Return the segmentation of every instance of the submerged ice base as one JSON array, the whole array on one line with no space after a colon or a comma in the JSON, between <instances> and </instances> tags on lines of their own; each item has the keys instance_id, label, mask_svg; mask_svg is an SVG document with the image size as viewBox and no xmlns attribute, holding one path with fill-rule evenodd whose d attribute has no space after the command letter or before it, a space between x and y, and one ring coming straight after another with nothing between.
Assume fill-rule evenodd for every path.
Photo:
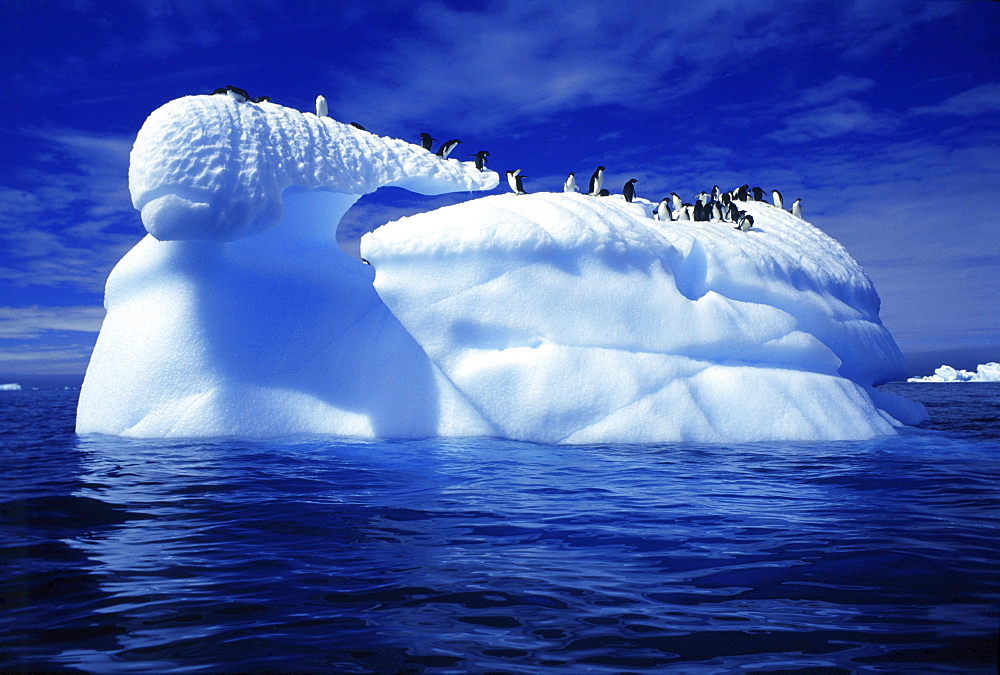
<instances>
[{"instance_id":1,"label":"submerged ice base","mask_svg":"<svg viewBox=\"0 0 1000 675\"><path fill-rule=\"evenodd\" d=\"M487 436L560 443L857 439L881 435L926 416L919 405L874 389L878 383L903 377L903 357L878 317L879 299L869 279L839 244L807 223L765 203L745 204L757 224L747 233L723 223L658 222L647 203L560 193L487 197L392 222L362 238L364 265L344 254L336 244L336 225L361 194L392 184L428 194L496 187L497 174L436 156L414 145L271 104L238 103L221 96L180 98L153 113L138 135L130 169L131 195L150 233L113 270L106 288L106 317L81 392L76 431L148 437L321 433L368 437Z\"/></svg>"}]
</instances>

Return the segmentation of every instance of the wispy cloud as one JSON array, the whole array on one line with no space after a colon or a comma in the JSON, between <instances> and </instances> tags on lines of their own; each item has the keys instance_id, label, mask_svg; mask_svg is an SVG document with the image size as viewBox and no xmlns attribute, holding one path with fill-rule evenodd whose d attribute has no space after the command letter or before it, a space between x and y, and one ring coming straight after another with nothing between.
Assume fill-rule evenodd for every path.
<instances>
[{"instance_id":1,"label":"wispy cloud","mask_svg":"<svg viewBox=\"0 0 1000 675\"><path fill-rule=\"evenodd\" d=\"M0 279L17 286L66 287L93 293L100 291L111 267L143 234L137 214L132 207L127 187L128 156L132 138L111 137L66 129L47 131L32 129L26 134L39 149L33 166L20 169L11 180L17 185L0 185Z\"/></svg>"},{"instance_id":2,"label":"wispy cloud","mask_svg":"<svg viewBox=\"0 0 1000 675\"><path fill-rule=\"evenodd\" d=\"M911 112L917 115L950 115L962 117L975 117L1000 111L1000 82L985 84L952 96L937 105L914 108Z\"/></svg>"},{"instance_id":3,"label":"wispy cloud","mask_svg":"<svg viewBox=\"0 0 1000 675\"><path fill-rule=\"evenodd\" d=\"M58 307L47 307L32 306L28 307L0 307L0 340L28 340L36 338L47 332L58 331L97 333L100 329L105 313L104 307L82 306Z\"/></svg>"},{"instance_id":4,"label":"wispy cloud","mask_svg":"<svg viewBox=\"0 0 1000 675\"><path fill-rule=\"evenodd\" d=\"M784 127L765 136L783 143L797 143L815 140L823 140L846 135L858 135L879 134L892 131L900 125L899 117L886 111L876 111L866 104L852 99L845 99L830 105L812 109L791 115L784 120Z\"/></svg>"}]
</instances>

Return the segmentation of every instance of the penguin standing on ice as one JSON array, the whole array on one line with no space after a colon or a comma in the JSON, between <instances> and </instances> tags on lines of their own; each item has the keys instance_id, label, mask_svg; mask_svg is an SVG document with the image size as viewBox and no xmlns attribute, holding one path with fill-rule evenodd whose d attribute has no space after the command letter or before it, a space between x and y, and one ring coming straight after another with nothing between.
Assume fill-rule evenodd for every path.
<instances>
[{"instance_id":1,"label":"penguin standing on ice","mask_svg":"<svg viewBox=\"0 0 1000 675\"><path fill-rule=\"evenodd\" d=\"M754 221L753 216L742 211L737 225L734 229L738 229L745 232L752 228Z\"/></svg>"},{"instance_id":2,"label":"penguin standing on ice","mask_svg":"<svg viewBox=\"0 0 1000 675\"><path fill-rule=\"evenodd\" d=\"M487 151L480 151L473 155L468 156L475 156L475 165L480 172L484 171L487 161L487 157L491 154Z\"/></svg>"},{"instance_id":3,"label":"penguin standing on ice","mask_svg":"<svg viewBox=\"0 0 1000 675\"><path fill-rule=\"evenodd\" d=\"M420 136L421 142L421 146L426 150L431 151L433 142L438 141L429 134L425 133L421 133Z\"/></svg>"},{"instance_id":4,"label":"penguin standing on ice","mask_svg":"<svg viewBox=\"0 0 1000 675\"><path fill-rule=\"evenodd\" d=\"M735 203L731 201L728 207L728 217L729 221L734 223L738 222L741 214Z\"/></svg>"},{"instance_id":5,"label":"penguin standing on ice","mask_svg":"<svg viewBox=\"0 0 1000 675\"><path fill-rule=\"evenodd\" d=\"M443 143L435 154L443 159L447 159L449 155L462 141L458 139L453 139Z\"/></svg>"},{"instance_id":6,"label":"penguin standing on ice","mask_svg":"<svg viewBox=\"0 0 1000 675\"><path fill-rule=\"evenodd\" d=\"M669 205L670 201L670 197L664 197L654 211L656 218L660 221L668 221L672 219Z\"/></svg>"},{"instance_id":7,"label":"penguin standing on ice","mask_svg":"<svg viewBox=\"0 0 1000 675\"><path fill-rule=\"evenodd\" d=\"M745 184L736 190L735 198L740 201L748 201L748 195L749 185Z\"/></svg>"},{"instance_id":8,"label":"penguin standing on ice","mask_svg":"<svg viewBox=\"0 0 1000 675\"><path fill-rule=\"evenodd\" d=\"M773 205L780 209L783 209L783 199L781 194L778 190L774 189L772 192L772 197Z\"/></svg>"},{"instance_id":9,"label":"penguin standing on ice","mask_svg":"<svg viewBox=\"0 0 1000 675\"><path fill-rule=\"evenodd\" d=\"M692 205L684 203L681 208L677 210L677 216L676 220L681 221L692 221Z\"/></svg>"},{"instance_id":10,"label":"penguin standing on ice","mask_svg":"<svg viewBox=\"0 0 1000 675\"><path fill-rule=\"evenodd\" d=\"M753 187L751 190L753 197L753 201L764 201L764 194L763 190L759 187Z\"/></svg>"},{"instance_id":11,"label":"penguin standing on ice","mask_svg":"<svg viewBox=\"0 0 1000 675\"><path fill-rule=\"evenodd\" d=\"M634 185L638 180L633 178L628 181L623 187L623 195L626 201L630 203L632 202L635 196L635 189Z\"/></svg>"},{"instance_id":12,"label":"penguin standing on ice","mask_svg":"<svg viewBox=\"0 0 1000 675\"><path fill-rule=\"evenodd\" d=\"M520 169L505 172L508 183L513 192L518 195L527 194L523 187L523 176L520 175Z\"/></svg>"},{"instance_id":13,"label":"penguin standing on ice","mask_svg":"<svg viewBox=\"0 0 1000 675\"><path fill-rule=\"evenodd\" d=\"M598 166L590 178L588 189L588 194L594 196L598 196L602 188L603 185L605 166Z\"/></svg>"},{"instance_id":14,"label":"penguin standing on ice","mask_svg":"<svg viewBox=\"0 0 1000 675\"><path fill-rule=\"evenodd\" d=\"M790 210L793 216L797 217L802 219L801 198L797 198L793 203Z\"/></svg>"},{"instance_id":15,"label":"penguin standing on ice","mask_svg":"<svg viewBox=\"0 0 1000 675\"><path fill-rule=\"evenodd\" d=\"M227 87L219 88L213 91L213 95L218 95L223 94L228 95L237 102L245 102L250 101L250 96L246 90L230 85L225 86Z\"/></svg>"},{"instance_id":16,"label":"penguin standing on ice","mask_svg":"<svg viewBox=\"0 0 1000 675\"><path fill-rule=\"evenodd\" d=\"M317 117L328 117L328 105L327 101L323 95L318 95L316 99L315 108L315 113Z\"/></svg>"},{"instance_id":17,"label":"penguin standing on ice","mask_svg":"<svg viewBox=\"0 0 1000 675\"><path fill-rule=\"evenodd\" d=\"M581 190L576 183L575 176L575 172L570 172L564 183L563 187L563 191L569 193L575 192L579 192Z\"/></svg>"},{"instance_id":18,"label":"penguin standing on ice","mask_svg":"<svg viewBox=\"0 0 1000 675\"><path fill-rule=\"evenodd\" d=\"M683 208L683 202L681 198L677 194L672 192L670 196L672 203L674 213L679 213Z\"/></svg>"}]
</instances>

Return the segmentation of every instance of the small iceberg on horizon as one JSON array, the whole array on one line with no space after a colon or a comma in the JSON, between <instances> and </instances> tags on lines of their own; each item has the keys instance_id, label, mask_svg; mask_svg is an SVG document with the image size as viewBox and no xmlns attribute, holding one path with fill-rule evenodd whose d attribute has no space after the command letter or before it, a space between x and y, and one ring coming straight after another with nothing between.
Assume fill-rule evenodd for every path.
<instances>
[{"instance_id":1,"label":"small iceberg on horizon","mask_svg":"<svg viewBox=\"0 0 1000 675\"><path fill-rule=\"evenodd\" d=\"M0 384L0 391L18 391L22 390L22 386L17 383L7 383L5 384Z\"/></svg>"},{"instance_id":2,"label":"small iceberg on horizon","mask_svg":"<svg viewBox=\"0 0 1000 675\"><path fill-rule=\"evenodd\" d=\"M1000 362L990 362L983 364L978 364L976 372L956 368L946 365L937 368L933 374L927 376L907 378L907 382L1000 382Z\"/></svg>"}]
</instances>

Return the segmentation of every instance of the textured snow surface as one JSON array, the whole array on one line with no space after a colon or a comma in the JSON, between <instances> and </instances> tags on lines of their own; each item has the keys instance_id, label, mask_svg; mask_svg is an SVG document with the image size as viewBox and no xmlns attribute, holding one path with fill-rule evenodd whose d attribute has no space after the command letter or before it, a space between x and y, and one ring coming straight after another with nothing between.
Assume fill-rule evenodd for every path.
<instances>
[{"instance_id":1,"label":"textured snow surface","mask_svg":"<svg viewBox=\"0 0 1000 675\"><path fill-rule=\"evenodd\" d=\"M661 222L650 217L651 203L564 193L492 196L392 222L363 237L361 251L377 270L375 286L385 303L441 370L502 437L557 442L692 440L707 441L858 438L891 433L894 422L918 422L925 414L920 405L871 389L872 385L904 376L905 364L896 344L878 319L879 299L869 279L838 243L801 219L764 203L740 204L755 217L756 227L744 233L725 223Z\"/></svg>"},{"instance_id":2,"label":"textured snow surface","mask_svg":"<svg viewBox=\"0 0 1000 675\"><path fill-rule=\"evenodd\" d=\"M237 102L228 96L191 96L171 101L152 113L139 131L130 158L129 182L133 205L140 210L146 230L162 241L187 239L229 241L265 231L282 220L282 194L289 186L361 196L388 184L424 194L493 189L499 181L495 171L479 172L472 163L441 159L417 145L369 133L326 117L322 118L268 102L258 104Z\"/></svg>"},{"instance_id":3,"label":"textured snow surface","mask_svg":"<svg viewBox=\"0 0 1000 675\"><path fill-rule=\"evenodd\" d=\"M267 103L258 105L205 96L175 100L152 114L136 140L129 176L133 199L150 234L122 259L107 280L105 320L82 388L76 430L144 437L322 433L387 438L490 435L534 441L573 443L867 438L925 418L922 406L872 388L879 382L903 377L904 359L878 318L879 299L870 281L840 245L807 223L765 203L742 205L756 218L753 230L743 233L724 223L658 222L648 202L558 193L491 196L392 222L365 236L360 249L372 267L346 256L336 244L336 224L361 194L389 184L427 193L494 188L498 175L455 160L443 160L417 146Z\"/></svg>"},{"instance_id":4,"label":"textured snow surface","mask_svg":"<svg viewBox=\"0 0 1000 675\"><path fill-rule=\"evenodd\" d=\"M959 369L944 365L936 369L932 375L921 377L913 377L908 379L909 382L1000 382L1000 363L994 362L983 364L978 364L976 372Z\"/></svg>"}]
</instances>

